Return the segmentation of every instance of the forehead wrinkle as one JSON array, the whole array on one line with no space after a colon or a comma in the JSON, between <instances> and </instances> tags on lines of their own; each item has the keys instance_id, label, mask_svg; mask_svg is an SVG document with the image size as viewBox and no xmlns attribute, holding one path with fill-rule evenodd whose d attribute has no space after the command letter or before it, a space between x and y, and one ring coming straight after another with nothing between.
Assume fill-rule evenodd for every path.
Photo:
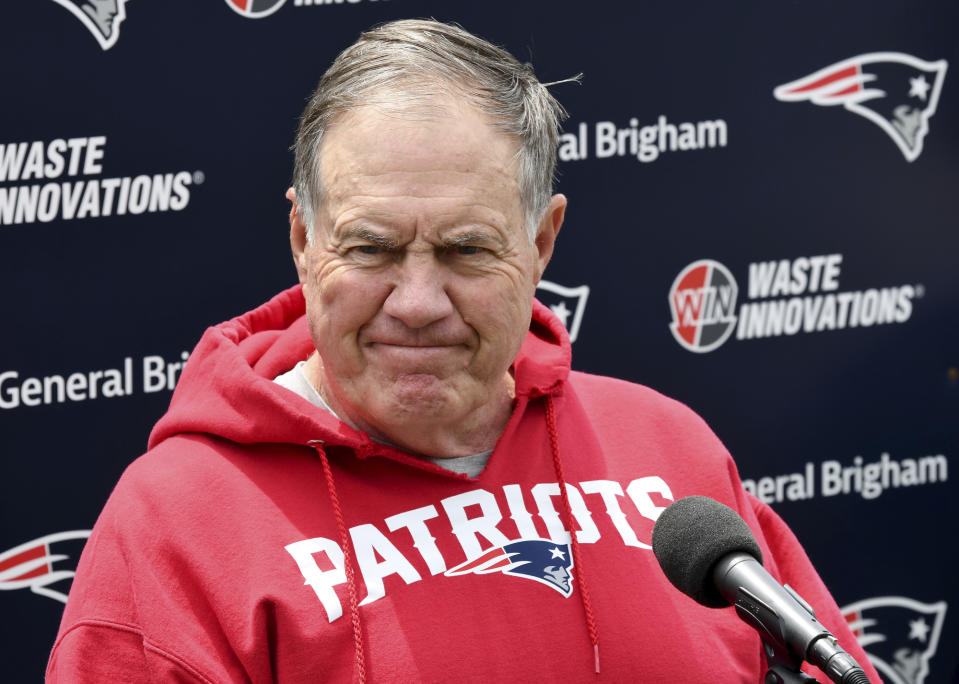
<instances>
[{"instance_id":1,"label":"forehead wrinkle","mask_svg":"<svg viewBox=\"0 0 959 684\"><path fill-rule=\"evenodd\" d=\"M375 216L381 214L383 219L393 215L393 207L406 201L425 202L424 207L436 202L451 202L459 205L441 209L443 214L455 213L475 215L473 211L487 217L492 209L494 214L499 212L484 201L485 195L476 189L471 189L448 178L448 172L446 181L441 184L418 183L405 187L396 189L393 193L379 193L373 188L363 187L363 182L354 176L347 182L329 184L327 192L320 202L320 207L325 211L369 211ZM513 197L517 211L522 211L518 188L511 187ZM408 206L404 208L410 213L416 213L416 207ZM393 171L376 175L382 176ZM491 179L490 185L496 182Z\"/></svg>"},{"instance_id":2,"label":"forehead wrinkle","mask_svg":"<svg viewBox=\"0 0 959 684\"><path fill-rule=\"evenodd\" d=\"M338 203L334 202L327 209L340 209L330 216L336 231L335 224L341 223L346 226L355 223L361 227L366 220L388 230L401 230L417 226L443 231L462 229L472 230L477 236L481 236L480 225L499 232L509 232L513 226L510 216L503 213L502 209L490 206L478 198L463 203L464 197L456 196L421 196L404 193L387 197L376 195L352 195ZM453 201L454 205L436 207L431 205L435 201ZM424 204L409 204L408 199Z\"/></svg>"},{"instance_id":3,"label":"forehead wrinkle","mask_svg":"<svg viewBox=\"0 0 959 684\"><path fill-rule=\"evenodd\" d=\"M325 178L326 197L333 201L349 198L379 198L379 195L369 195L370 190L388 190L391 185L399 188L391 197L458 199L469 194L460 178L471 180L476 172L472 164L455 169L441 167L416 169L402 166L394 158L395 168L368 169L358 172L352 168L331 169L329 178ZM514 192L519 200L519 188L511 169L507 167L485 168L486 183L501 184L506 189Z\"/></svg>"},{"instance_id":4,"label":"forehead wrinkle","mask_svg":"<svg viewBox=\"0 0 959 684\"><path fill-rule=\"evenodd\" d=\"M469 224L487 226L499 232L511 233L514 228L525 234L525 225L515 152L518 143L490 127L487 117L469 107L460 107L454 101L451 111L436 119L436 123L455 122L462 117L468 122L475 121L483 131L493 133L493 140L480 144L467 132L456 130L453 141L448 144L435 135L423 136L432 127L426 122L422 127L387 117L374 108L363 108L340 119L330 130L321 147L320 181L322 186L318 206L332 225L366 219L377 229L391 230L469 228ZM409 140L397 148L397 137ZM421 147L409 146L417 140L423 141ZM494 204L486 200L491 195L498 198ZM435 161L430 151L435 148Z\"/></svg>"},{"instance_id":5,"label":"forehead wrinkle","mask_svg":"<svg viewBox=\"0 0 959 684\"><path fill-rule=\"evenodd\" d=\"M337 176L349 176L353 166L349 156L335 165L329 163L328 155L332 140L342 138L349 142L338 141L338 145L353 149L353 145L361 142L363 137L351 139L351 126L366 128L376 123L377 128L374 132L375 142L366 141L364 145L376 148L382 147L380 142L386 139L393 141L399 139L414 140L422 136L423 130L416 126L395 125L397 121L386 116L374 107L364 107L346 113L330 127L317 152L320 185L326 192ZM519 186L519 172L518 155L520 144L516 137L498 130L487 114L472 107L453 101L450 110L437 117L424 117L423 122L455 121L465 116L475 120L477 124L495 132L495 147L499 150L501 141L506 143L509 153L505 159L501 159L495 172ZM493 152L487 146L462 155L461 169L436 169L445 176L461 173L471 174L475 155L488 158ZM404 171L403 164L392 168L388 166L381 171L364 170L364 176L373 177ZM428 140L426 144L441 145L437 140ZM386 160L396 162L395 156ZM332 167L339 166L339 173ZM416 122L403 121L407 124Z\"/></svg>"}]
</instances>

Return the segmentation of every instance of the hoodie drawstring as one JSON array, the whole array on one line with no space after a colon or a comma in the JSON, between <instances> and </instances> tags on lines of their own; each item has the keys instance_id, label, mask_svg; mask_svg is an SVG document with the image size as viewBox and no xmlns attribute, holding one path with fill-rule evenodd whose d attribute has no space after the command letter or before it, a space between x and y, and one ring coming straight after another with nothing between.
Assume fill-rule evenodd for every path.
<instances>
[{"instance_id":1,"label":"hoodie drawstring","mask_svg":"<svg viewBox=\"0 0 959 684\"><path fill-rule=\"evenodd\" d=\"M593 647L595 673L600 674L598 630L592 608L580 548L574 528L574 518L569 498L559 450L558 433L553 396L546 395L546 418L554 468L562 498L564 523L570 534L574 566L578 569L580 594L590 641ZM366 684L366 668L364 642L358 606L358 594L350 542L332 473L322 441L314 440L309 444L317 453L321 462L337 526L344 558L344 566L347 583L354 648L354 659L359 684Z\"/></svg>"},{"instance_id":2,"label":"hoodie drawstring","mask_svg":"<svg viewBox=\"0 0 959 684\"><path fill-rule=\"evenodd\" d=\"M358 594L350 542L332 473L322 441L314 440L308 444L316 450L322 465L329 495L331 500L340 539L340 544L344 557L344 566L347 583L354 649L354 662L356 667L359 684L365 684L367 675L366 668L364 643L358 606Z\"/></svg>"},{"instance_id":3,"label":"hoodie drawstring","mask_svg":"<svg viewBox=\"0 0 959 684\"><path fill-rule=\"evenodd\" d=\"M554 467L560 489L566 528L569 529L574 565L578 572L579 580L580 596L585 615L587 628L590 640L593 646L595 673L600 674L600 665L598 643L598 630L592 608L582 558L573 523L573 514L567 491L567 487L560 458L558 435L554 404L552 395L546 395L546 419L552 454Z\"/></svg>"}]
</instances>

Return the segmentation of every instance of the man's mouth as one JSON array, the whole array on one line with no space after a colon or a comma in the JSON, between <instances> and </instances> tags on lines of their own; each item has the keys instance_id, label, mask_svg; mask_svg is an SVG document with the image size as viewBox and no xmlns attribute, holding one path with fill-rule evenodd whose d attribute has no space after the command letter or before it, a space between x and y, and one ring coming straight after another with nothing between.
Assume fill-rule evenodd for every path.
<instances>
[{"instance_id":1,"label":"man's mouth","mask_svg":"<svg viewBox=\"0 0 959 684\"><path fill-rule=\"evenodd\" d=\"M449 363L452 357L462 353L466 348L462 343L441 344L435 344L383 342L374 342L369 345L369 350L390 364L413 370L418 368L426 370L436 365Z\"/></svg>"}]
</instances>

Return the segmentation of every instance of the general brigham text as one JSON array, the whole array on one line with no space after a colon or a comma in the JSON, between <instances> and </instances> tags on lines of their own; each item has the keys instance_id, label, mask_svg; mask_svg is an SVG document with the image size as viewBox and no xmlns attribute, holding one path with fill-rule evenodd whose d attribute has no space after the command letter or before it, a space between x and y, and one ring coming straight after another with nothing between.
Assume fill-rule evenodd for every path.
<instances>
[{"instance_id":1,"label":"general brigham text","mask_svg":"<svg viewBox=\"0 0 959 684\"><path fill-rule=\"evenodd\" d=\"M12 409L68 402L76 402L129 396L139 391L147 394L163 391L172 391L190 353L183 351L178 361L170 361L159 355L144 356L139 364L134 364L133 357L126 357L118 367L76 372L65 374L61 373L38 377L32 376L22 377L20 372L13 370L0 371L0 409ZM140 370L138 383L134 365Z\"/></svg>"},{"instance_id":2,"label":"general brigham text","mask_svg":"<svg viewBox=\"0 0 959 684\"><path fill-rule=\"evenodd\" d=\"M809 500L817 496L828 497L840 495L858 494L864 499L870 500L880 497L886 490L948 482L948 459L944 454L928 455L917 458L893 459L889 453L882 453L878 460L867 462L860 456L855 456L849 465L836 460L826 460L818 465L818 478L816 464L808 461L802 471L754 479L744 478L743 485L748 491L766 503Z\"/></svg>"}]
</instances>

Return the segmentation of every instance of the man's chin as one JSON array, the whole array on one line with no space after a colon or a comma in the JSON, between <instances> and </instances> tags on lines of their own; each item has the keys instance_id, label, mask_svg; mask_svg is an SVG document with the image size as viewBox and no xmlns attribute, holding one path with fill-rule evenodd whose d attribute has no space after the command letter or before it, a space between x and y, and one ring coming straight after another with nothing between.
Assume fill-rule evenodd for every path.
<instances>
[{"instance_id":1,"label":"man's chin","mask_svg":"<svg viewBox=\"0 0 959 684\"><path fill-rule=\"evenodd\" d=\"M425 429L436 429L442 426L450 426L466 420L475 408L475 399L448 379L442 379L430 374L406 374L392 379L390 384L371 396L362 408L373 429L391 434L403 441L413 434L421 433Z\"/></svg>"},{"instance_id":2,"label":"man's chin","mask_svg":"<svg viewBox=\"0 0 959 684\"><path fill-rule=\"evenodd\" d=\"M454 410L457 403L456 394L449 382L428 373L407 373L394 378L389 391L393 401L394 411L414 417L421 414L425 417L432 417Z\"/></svg>"}]
</instances>

